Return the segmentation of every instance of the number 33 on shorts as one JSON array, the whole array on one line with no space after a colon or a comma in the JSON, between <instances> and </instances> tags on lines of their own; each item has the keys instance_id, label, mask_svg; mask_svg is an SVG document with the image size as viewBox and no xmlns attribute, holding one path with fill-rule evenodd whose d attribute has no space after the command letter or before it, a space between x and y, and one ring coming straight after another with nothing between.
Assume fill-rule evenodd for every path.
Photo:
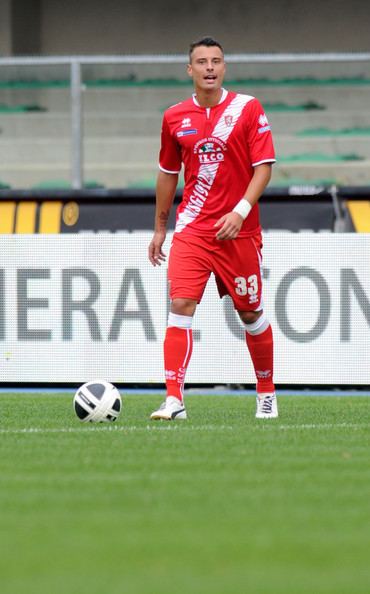
<instances>
[{"instance_id":1,"label":"number 33 on shorts","mask_svg":"<svg viewBox=\"0 0 370 594\"><path fill-rule=\"evenodd\" d=\"M249 302L253 303L257 302L258 298L258 278L255 273L247 278L239 276L234 278L235 286L236 284L235 290L236 294L240 296L244 296L249 295Z\"/></svg>"}]
</instances>

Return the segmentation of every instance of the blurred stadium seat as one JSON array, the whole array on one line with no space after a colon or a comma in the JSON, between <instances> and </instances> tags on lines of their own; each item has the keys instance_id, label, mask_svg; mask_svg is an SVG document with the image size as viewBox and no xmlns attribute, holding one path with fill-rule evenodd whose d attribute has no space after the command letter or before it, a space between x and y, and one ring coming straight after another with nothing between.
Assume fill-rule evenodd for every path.
<instances>
[{"instance_id":1,"label":"blurred stadium seat","mask_svg":"<svg viewBox=\"0 0 370 594\"><path fill-rule=\"evenodd\" d=\"M264 105L274 132L278 161L274 169L272 185L329 184L370 185L370 109L368 99L370 67L366 62L319 63L243 64L232 63L228 67L228 76L225 87L257 96ZM97 180L94 186L117 187L154 187L161 120L164 109L188 96L192 90L183 64L154 64L150 65L83 66L83 122L84 170L85 178ZM68 71L63 67L57 76L55 68L38 70L34 66L32 72L4 69L0 83L0 174L4 184L19 188L50 186L55 179L56 187L69 186L71 164L71 116Z\"/></svg>"}]
</instances>

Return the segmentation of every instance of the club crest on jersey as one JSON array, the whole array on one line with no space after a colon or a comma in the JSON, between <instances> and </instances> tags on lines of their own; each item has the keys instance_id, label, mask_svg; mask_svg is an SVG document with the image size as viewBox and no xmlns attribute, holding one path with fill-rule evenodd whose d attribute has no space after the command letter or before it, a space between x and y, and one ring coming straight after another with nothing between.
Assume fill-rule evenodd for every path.
<instances>
[{"instance_id":1,"label":"club crest on jersey","mask_svg":"<svg viewBox=\"0 0 370 594\"><path fill-rule=\"evenodd\" d=\"M232 126L233 122L233 116L231 115L228 115L224 116L225 125L228 127Z\"/></svg>"},{"instance_id":2,"label":"club crest on jersey","mask_svg":"<svg viewBox=\"0 0 370 594\"><path fill-rule=\"evenodd\" d=\"M196 143L194 147L194 153L198 154L199 162L203 164L212 163L216 163L220 162L224 160L224 152L226 151L226 147L225 143L218 138L214 137L210 137L201 140Z\"/></svg>"}]
</instances>

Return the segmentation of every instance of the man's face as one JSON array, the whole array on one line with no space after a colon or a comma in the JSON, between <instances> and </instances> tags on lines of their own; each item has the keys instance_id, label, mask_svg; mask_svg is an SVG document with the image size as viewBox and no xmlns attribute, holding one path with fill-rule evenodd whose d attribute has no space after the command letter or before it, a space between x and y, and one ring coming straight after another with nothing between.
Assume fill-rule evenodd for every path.
<instances>
[{"instance_id":1,"label":"man's face","mask_svg":"<svg viewBox=\"0 0 370 594\"><path fill-rule=\"evenodd\" d=\"M223 54L220 48L216 46L206 47L208 46L198 46L193 51L191 57L191 61L187 69L188 74L193 78L194 86L197 89L205 91L217 90L221 88L225 73L226 68Z\"/></svg>"}]
</instances>

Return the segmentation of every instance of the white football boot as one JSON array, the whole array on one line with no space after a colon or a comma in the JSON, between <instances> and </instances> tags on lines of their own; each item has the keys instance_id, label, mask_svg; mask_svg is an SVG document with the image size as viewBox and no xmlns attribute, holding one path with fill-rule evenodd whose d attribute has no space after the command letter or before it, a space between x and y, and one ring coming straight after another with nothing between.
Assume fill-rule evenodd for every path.
<instances>
[{"instance_id":1,"label":"white football boot","mask_svg":"<svg viewBox=\"0 0 370 594\"><path fill-rule=\"evenodd\" d=\"M154 420L183 420L187 419L186 411L183 403L181 403L179 399L173 396L168 396L158 409L151 414L150 418Z\"/></svg>"},{"instance_id":2,"label":"white football boot","mask_svg":"<svg viewBox=\"0 0 370 594\"><path fill-rule=\"evenodd\" d=\"M278 411L276 393L263 393L257 394L256 403L257 404L256 411L256 418L263 419L274 418L278 418Z\"/></svg>"}]
</instances>

